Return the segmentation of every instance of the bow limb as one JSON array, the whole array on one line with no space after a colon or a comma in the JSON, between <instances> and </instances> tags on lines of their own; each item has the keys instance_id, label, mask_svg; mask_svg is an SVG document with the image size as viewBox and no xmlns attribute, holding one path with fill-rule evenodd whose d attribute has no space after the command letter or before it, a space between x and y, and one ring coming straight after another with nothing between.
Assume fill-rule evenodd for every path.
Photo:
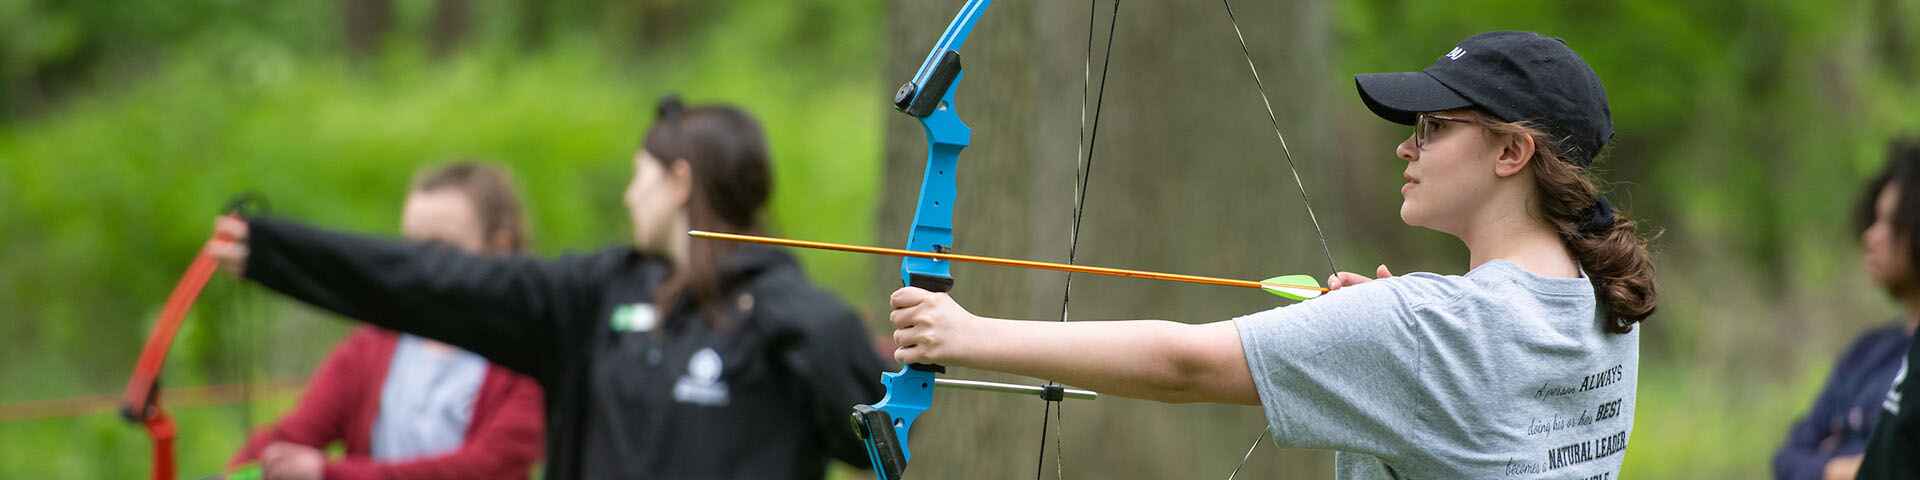
<instances>
[{"instance_id":1,"label":"bow limb","mask_svg":"<svg viewBox=\"0 0 1920 480\"><path fill-rule=\"evenodd\" d=\"M235 241L226 234L217 234L204 244L170 294L147 339L122 395L120 414L129 422L141 424L152 442L152 456L151 478L155 480L173 480L177 476L174 447L176 425L161 404L159 381L168 353L188 313L220 265L210 251L212 246ZM255 212L264 211L264 201L253 194L237 196L226 208L231 216L243 211Z\"/></svg>"},{"instance_id":2,"label":"bow limb","mask_svg":"<svg viewBox=\"0 0 1920 480\"><path fill-rule=\"evenodd\" d=\"M142 424L153 444L153 458L151 478L155 480L172 480L175 476L175 458L173 448L175 425L160 403L159 375L172 344L189 310L218 267L214 259L204 247L176 285L146 342L123 394L121 414L128 421ZM217 238L208 242L209 246L224 239Z\"/></svg>"}]
</instances>

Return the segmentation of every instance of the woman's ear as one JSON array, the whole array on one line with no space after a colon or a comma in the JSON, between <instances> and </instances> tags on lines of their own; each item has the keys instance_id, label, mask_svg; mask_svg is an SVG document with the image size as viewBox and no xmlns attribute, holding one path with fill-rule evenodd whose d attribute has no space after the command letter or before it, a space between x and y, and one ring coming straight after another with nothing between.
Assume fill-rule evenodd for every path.
<instances>
[{"instance_id":1,"label":"woman's ear","mask_svg":"<svg viewBox=\"0 0 1920 480\"><path fill-rule=\"evenodd\" d=\"M1519 174L1535 156L1537 146L1532 135L1522 134L1508 135L1507 141L1501 149L1494 165L1494 172L1496 176L1504 178Z\"/></svg>"},{"instance_id":2,"label":"woman's ear","mask_svg":"<svg viewBox=\"0 0 1920 480\"><path fill-rule=\"evenodd\" d=\"M675 159L671 163L666 173L664 182L671 192L674 202L683 205L689 201L694 180L690 162L684 159Z\"/></svg>"}]
</instances>

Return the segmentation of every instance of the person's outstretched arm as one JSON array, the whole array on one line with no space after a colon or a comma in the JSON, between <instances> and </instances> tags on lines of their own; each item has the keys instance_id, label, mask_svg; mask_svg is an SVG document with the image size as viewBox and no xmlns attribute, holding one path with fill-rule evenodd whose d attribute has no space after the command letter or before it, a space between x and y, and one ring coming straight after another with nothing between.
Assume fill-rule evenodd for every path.
<instances>
[{"instance_id":1,"label":"person's outstretched arm","mask_svg":"<svg viewBox=\"0 0 1920 480\"><path fill-rule=\"evenodd\" d=\"M1243 353L1238 331L1232 321L1194 325L1156 320L1077 322L1028 321L986 318L972 315L946 295L911 287L898 290L890 297L898 362L951 364L1042 378L1118 396L1180 403L1201 402L1259 405L1259 399Z\"/></svg>"},{"instance_id":2,"label":"person's outstretched arm","mask_svg":"<svg viewBox=\"0 0 1920 480\"><path fill-rule=\"evenodd\" d=\"M532 258L473 255L448 247L329 231L259 216L242 221L224 217L217 221L218 232L235 241L210 247L223 268L302 301L357 320L446 342L483 356L496 363L543 380L550 377L555 354L585 340L599 291L593 278L606 270L595 267L598 257L570 257L544 262Z\"/></svg>"},{"instance_id":3,"label":"person's outstretched arm","mask_svg":"<svg viewBox=\"0 0 1920 480\"><path fill-rule=\"evenodd\" d=\"M896 290L891 297L896 361L915 363L947 363L1042 378L1120 396L1180 403L1197 402L1260 405L1260 397L1250 370L1241 331L1234 320L1194 325L1160 320L1072 322L1004 320L974 316L945 295L910 287ZM1310 341L1322 337L1352 338L1350 326L1337 324L1330 318L1308 324L1294 335ZM1341 271L1328 279L1328 288L1335 291L1368 283L1376 279ZM1389 302L1373 302L1348 313L1373 320L1390 318L1381 311ZM1379 280L1395 276L1384 263L1375 269ZM1367 340L1362 347L1377 348L1381 342ZM1391 327L1385 322L1372 322L1374 327Z\"/></svg>"},{"instance_id":4,"label":"person's outstretched arm","mask_svg":"<svg viewBox=\"0 0 1920 480\"><path fill-rule=\"evenodd\" d=\"M902 362L941 363L1045 378L1114 395L1170 402L1206 402L1263 406L1276 444L1294 448L1334 449L1402 460L1421 448L1419 438L1432 432L1417 428L1419 412L1436 402L1418 374L1423 340L1437 334L1418 331L1407 297L1446 298L1437 277L1416 281L1330 281L1342 291L1302 303L1256 312L1232 320L1196 325L1154 320L1069 322L1000 320L973 316L947 296L913 288L897 290L892 297L895 357Z\"/></svg>"}]
</instances>

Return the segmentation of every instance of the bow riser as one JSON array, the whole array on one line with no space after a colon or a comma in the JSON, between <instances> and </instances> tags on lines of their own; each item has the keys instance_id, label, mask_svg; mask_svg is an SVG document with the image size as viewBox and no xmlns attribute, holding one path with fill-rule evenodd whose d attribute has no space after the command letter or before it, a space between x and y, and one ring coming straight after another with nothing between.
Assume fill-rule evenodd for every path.
<instances>
[{"instance_id":1,"label":"bow riser","mask_svg":"<svg viewBox=\"0 0 1920 480\"><path fill-rule=\"evenodd\" d=\"M954 95L963 76L959 53L977 20L986 12L991 0L969 0L954 17L913 77L895 93L895 107L920 121L928 141L927 163L907 245L908 250L943 253L953 250L953 210L957 192L956 171L960 153L970 144L971 130L952 108ZM883 373L882 382L887 395L874 405L856 405L852 417L853 428L865 444L873 469L880 480L901 479L910 459L909 434L916 419L931 406L936 374L945 372L941 365L911 364L896 372ZM948 292L954 284L949 263L931 259L909 258L902 261L902 284L937 292Z\"/></svg>"},{"instance_id":2,"label":"bow riser","mask_svg":"<svg viewBox=\"0 0 1920 480\"><path fill-rule=\"evenodd\" d=\"M908 237L907 250L946 253L953 251L953 232L954 205L957 195L956 169L960 153L970 144L971 130L951 108L941 108L920 119L929 142L927 164L923 177L920 196L913 220L913 228ZM940 292L951 290L950 262L920 258L909 258L902 261L902 284ZM943 102L951 105L951 92Z\"/></svg>"}]
</instances>

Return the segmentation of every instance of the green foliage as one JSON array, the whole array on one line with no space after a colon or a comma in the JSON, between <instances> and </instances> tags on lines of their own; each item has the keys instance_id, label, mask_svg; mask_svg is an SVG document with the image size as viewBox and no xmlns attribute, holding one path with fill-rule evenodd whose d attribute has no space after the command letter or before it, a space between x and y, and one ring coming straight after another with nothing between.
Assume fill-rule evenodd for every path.
<instances>
[{"instance_id":1,"label":"green foliage","mask_svg":"<svg viewBox=\"0 0 1920 480\"><path fill-rule=\"evenodd\" d=\"M880 125L887 89L878 83L879 11L870 1L808 5L764 2L723 8L678 47L631 58L605 51L596 35L561 35L535 55L501 47L477 48L445 62L429 62L418 48L402 44L372 62L351 63L334 53L304 51L297 41L263 41L217 33L191 40L196 46L119 87L72 99L53 112L0 132L0 225L11 247L0 252L0 304L8 305L10 322L1 322L0 403L118 391L163 298L209 232L213 217L230 196L247 190L263 193L276 213L322 225L382 235L394 234L403 193L415 169L458 158L480 158L506 165L515 173L530 208L537 252L551 254L623 245L631 238L620 194L632 172L631 158L659 97L675 91L693 102L727 102L747 108L763 122L774 151L776 188L768 223L780 234L860 243L869 241L880 151ZM317 313L218 276L190 317L168 365L168 386L302 377L342 329ZM0 432L0 478L141 477L148 454L140 431L108 415L4 425ZM238 446L240 414L220 409L181 412L182 460L186 475L209 472ZM850 299L872 297L864 257L806 253L801 258L817 281ZM829 26L792 25L791 18L809 18Z\"/></svg>"},{"instance_id":2,"label":"green foliage","mask_svg":"<svg viewBox=\"0 0 1920 480\"><path fill-rule=\"evenodd\" d=\"M1831 361L1815 362L1783 381L1768 374L1741 375L1712 371L1673 369L1664 370L1644 369L1637 391L1635 423L1621 478L1765 478L1771 475L1771 453L1783 444L1791 422L1806 414L1831 367Z\"/></svg>"},{"instance_id":3,"label":"green foliage","mask_svg":"<svg viewBox=\"0 0 1920 480\"><path fill-rule=\"evenodd\" d=\"M869 243L878 185L884 103L884 6L876 0L822 2L641 0L476 0L475 29L462 55L431 62L422 43L431 1L399 0L386 54L354 62L341 53L338 2L0 2L0 211L0 304L8 307L0 342L0 402L116 392L167 290L207 235L213 214L235 192L262 191L279 214L376 235L394 232L402 192L414 169L456 158L483 158L515 171L532 212L537 251L548 254L620 245L629 237L618 194L630 173L630 157L661 93L739 104L762 118L775 150L777 180L770 224L783 236ZM1857 181L1878 166L1886 137L1920 131L1920 3L1910 0L1668 2L1655 0L1587 2L1355 0L1332 6L1338 73L1422 68L1466 35L1492 29L1530 29L1566 38L1605 78L1619 132L1606 169L1617 201L1658 230L1663 304L1643 332L1647 348L1627 478L1746 478L1763 476L1768 454L1818 386L1826 363L1852 333L1892 311L1859 275L1845 214ZM346 324L218 278L188 321L170 364L169 386L303 376ZM137 429L105 415L0 424L0 478L130 478L145 473L146 446ZM179 408L183 473L209 473L239 444L241 424L268 420L291 398L258 401L250 415L228 408ZM858 304L878 295L864 257L803 252L815 279ZM525 15L543 10L548 34L531 48ZM1430 250L1393 257L1432 258Z\"/></svg>"},{"instance_id":4,"label":"green foliage","mask_svg":"<svg viewBox=\"0 0 1920 480\"><path fill-rule=\"evenodd\" d=\"M0 466L0 474L10 478L146 478L149 471L151 445L139 427L127 423L112 412L77 417L0 423ZM174 444L178 455L180 478L197 478L222 471L227 459L246 441L240 426L261 420L244 418L247 410L237 407L182 406L169 408L180 433ZM260 396L253 406L256 412L277 414L291 408L296 398L289 392Z\"/></svg>"}]
</instances>

